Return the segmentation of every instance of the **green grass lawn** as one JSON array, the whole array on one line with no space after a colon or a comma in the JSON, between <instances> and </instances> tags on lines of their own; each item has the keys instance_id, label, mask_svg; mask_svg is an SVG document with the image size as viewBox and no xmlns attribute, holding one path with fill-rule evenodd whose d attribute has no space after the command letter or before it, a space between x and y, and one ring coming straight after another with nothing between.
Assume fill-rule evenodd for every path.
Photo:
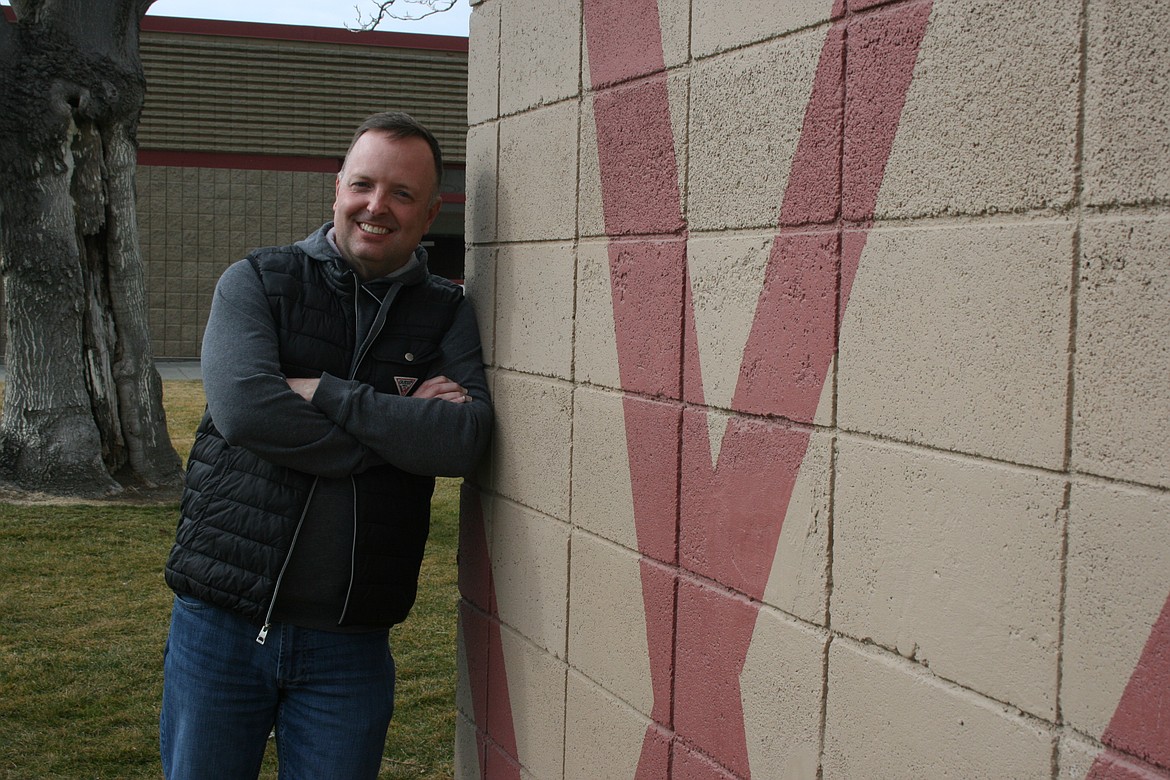
<instances>
[{"instance_id":1,"label":"green grass lawn","mask_svg":"<svg viewBox=\"0 0 1170 780\"><path fill-rule=\"evenodd\" d=\"M20 505L0 504L0 779L158 778L157 723L162 681L162 657L172 596L162 579L162 567L173 538L178 506ZM416 606L407 622L393 630L391 639L398 672L396 707L383 764L382 778L451 778L455 722L455 635L458 480L440 480L435 497L431 531ZM177 451L185 458L204 403L199 382L165 382L164 390L170 428ZM276 778L274 750L270 748L261 777Z\"/></svg>"}]
</instances>

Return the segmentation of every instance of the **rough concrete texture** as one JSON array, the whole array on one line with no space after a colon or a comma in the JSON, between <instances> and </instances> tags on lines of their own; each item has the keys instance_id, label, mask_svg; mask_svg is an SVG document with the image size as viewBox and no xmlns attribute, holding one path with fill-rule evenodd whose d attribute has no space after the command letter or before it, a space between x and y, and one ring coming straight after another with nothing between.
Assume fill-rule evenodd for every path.
<instances>
[{"instance_id":1,"label":"rough concrete texture","mask_svg":"<svg viewBox=\"0 0 1170 780\"><path fill-rule=\"evenodd\" d=\"M508 691L512 707L519 763L534 777L558 777L562 776L565 732L565 700L567 667L560 661L544 652L521 636L505 628L502 633L505 663L508 670Z\"/></svg>"},{"instance_id":2,"label":"rough concrete texture","mask_svg":"<svg viewBox=\"0 0 1170 780\"><path fill-rule=\"evenodd\" d=\"M834 628L851 637L872 642L918 662L936 674L1041 717L1055 718L1059 628L1062 480L984 463L844 438L839 443L835 497L832 615Z\"/></svg>"},{"instance_id":3,"label":"rough concrete texture","mask_svg":"<svg viewBox=\"0 0 1170 780\"><path fill-rule=\"evenodd\" d=\"M468 164L466 180L465 237L469 242L483 244L495 241L497 233L498 172L497 168L499 140L498 124L474 127L468 130L467 153Z\"/></svg>"},{"instance_id":4,"label":"rough concrete texture","mask_svg":"<svg viewBox=\"0 0 1170 780\"><path fill-rule=\"evenodd\" d=\"M1019 463L1058 469L1063 466L1067 412L1071 270L1074 226L1063 220L990 225L874 230L870 233L844 317L839 350L838 415L841 428Z\"/></svg>"},{"instance_id":5,"label":"rough concrete texture","mask_svg":"<svg viewBox=\"0 0 1170 780\"><path fill-rule=\"evenodd\" d=\"M501 6L499 87L500 113L506 115L541 105L556 103L577 94L581 52L580 19L580 4L574 0L511 0Z\"/></svg>"},{"instance_id":6,"label":"rough concrete texture","mask_svg":"<svg viewBox=\"0 0 1170 780\"><path fill-rule=\"evenodd\" d=\"M1088 6L1088 43L1085 100L1085 190L1087 203L1094 206L1146 203L1170 199L1170 68L1170 42L1166 34L1166 7L1160 0L1131 0L1127 2L1093 3Z\"/></svg>"},{"instance_id":7,"label":"rough concrete texture","mask_svg":"<svg viewBox=\"0 0 1170 780\"><path fill-rule=\"evenodd\" d=\"M652 722L603 688L572 669L569 673L566 710L565 761L565 780L594 780L600 777L621 777L637 762L642 749L644 734Z\"/></svg>"},{"instance_id":8,"label":"rough concrete texture","mask_svg":"<svg viewBox=\"0 0 1170 780\"><path fill-rule=\"evenodd\" d=\"M764 603L812 624L825 625L828 606L828 596L831 481L833 477L833 443L830 436L818 433L811 436L784 518L779 542L762 598Z\"/></svg>"},{"instance_id":9,"label":"rough concrete texture","mask_svg":"<svg viewBox=\"0 0 1170 780\"><path fill-rule=\"evenodd\" d=\"M500 56L500 4L489 4L470 16L469 25L468 69L468 125L473 126L496 117L500 115L500 72L496 65ZM475 170L470 163L467 170Z\"/></svg>"},{"instance_id":10,"label":"rough concrete texture","mask_svg":"<svg viewBox=\"0 0 1170 780\"><path fill-rule=\"evenodd\" d=\"M606 215L602 202L596 116L592 102L582 106L580 153L579 231L582 236L604 236L606 232ZM669 121L675 150L673 166L669 166L673 180L660 182L675 189L680 188L687 174L687 110L690 81L688 76L674 73L666 76L665 87L671 109ZM640 100L636 98L629 103L636 108L622 122L623 137L620 142L627 147L630 159L638 159L646 152L638 146L648 135L647 124L658 121L657 117L635 111ZM608 216L611 221L637 221L637 214L661 205L657 203L639 203L636 198L618 208L611 208ZM662 88L663 79L659 76L620 88L636 95L651 95ZM683 226L680 213L673 213L660 224L660 232L671 232Z\"/></svg>"},{"instance_id":11,"label":"rough concrete texture","mask_svg":"<svg viewBox=\"0 0 1170 780\"><path fill-rule=\"evenodd\" d=\"M828 780L862 778L939 778L1041 778L1050 776L1054 738L1039 722L1021 717L998 703L940 682L920 667L846 640L834 640L829 653L828 695L824 756L824 777Z\"/></svg>"},{"instance_id":12,"label":"rough concrete texture","mask_svg":"<svg viewBox=\"0 0 1170 780\"><path fill-rule=\"evenodd\" d=\"M754 319L757 305L764 283L765 270L772 251L774 235L770 233L729 237L706 236L696 237L689 241L687 263L694 313L700 372L700 377L689 377L685 395L688 401L720 409L731 409L745 349Z\"/></svg>"},{"instance_id":13,"label":"rough concrete texture","mask_svg":"<svg viewBox=\"0 0 1170 780\"><path fill-rule=\"evenodd\" d=\"M816 779L819 760L820 705L829 634L825 631L813 629L775 610L763 609L758 616L749 652L740 679L740 685L749 760L752 767L766 767L778 777Z\"/></svg>"},{"instance_id":14,"label":"rough concrete texture","mask_svg":"<svg viewBox=\"0 0 1170 780\"><path fill-rule=\"evenodd\" d=\"M500 121L497 210L498 216L498 236L501 241L571 239L576 233L576 211L577 151L576 147L577 109L574 103L561 103Z\"/></svg>"},{"instance_id":15,"label":"rough concrete texture","mask_svg":"<svg viewBox=\"0 0 1170 780\"><path fill-rule=\"evenodd\" d=\"M497 250L496 350L498 364L502 367L527 373L568 380L572 378L575 267L574 246L568 243L550 243L535 245L508 245Z\"/></svg>"},{"instance_id":16,"label":"rough concrete texture","mask_svg":"<svg viewBox=\"0 0 1170 780\"><path fill-rule=\"evenodd\" d=\"M484 363L489 366L495 363L494 346L495 342L496 275L497 252L494 248L472 247L467 250L465 257L464 276L465 295L473 302L481 341L481 349Z\"/></svg>"},{"instance_id":17,"label":"rough concrete texture","mask_svg":"<svg viewBox=\"0 0 1170 780\"><path fill-rule=\"evenodd\" d=\"M577 248L576 311L574 337L574 372L577 381L589 385L616 389L622 387L618 365L609 264L609 249L605 243L596 242L582 243Z\"/></svg>"},{"instance_id":18,"label":"rough concrete texture","mask_svg":"<svg viewBox=\"0 0 1170 780\"><path fill-rule=\"evenodd\" d=\"M975 215L1069 208L1074 201L1081 3L1069 0L1040 4L963 0L937 0L933 6L875 214L879 218L907 218L941 215Z\"/></svg>"},{"instance_id":19,"label":"rough concrete texture","mask_svg":"<svg viewBox=\"0 0 1170 780\"><path fill-rule=\"evenodd\" d=\"M565 607L568 597L569 526L506 500L497 499L491 518L488 541L495 588L494 595L501 621L552 655L563 659L566 651L567 619Z\"/></svg>"},{"instance_id":20,"label":"rough concrete texture","mask_svg":"<svg viewBox=\"0 0 1170 780\"><path fill-rule=\"evenodd\" d=\"M558 381L538 379L510 372L499 372L492 387L496 421L491 451L491 462L494 485L500 493L554 517L568 520L569 499L572 392L568 385Z\"/></svg>"},{"instance_id":21,"label":"rough concrete texture","mask_svg":"<svg viewBox=\"0 0 1170 780\"><path fill-rule=\"evenodd\" d=\"M574 525L631 550L639 550L626 441L623 400L620 394L581 387L575 392L573 441L574 461L572 504L572 520ZM664 510L672 512L677 503L677 487L674 482L663 481L663 494L659 500ZM671 406L660 405L666 424L677 415ZM678 472L675 464L665 463L664 473ZM663 458L677 458L676 452L663 452ZM674 561L673 551L668 551L664 558L669 561ZM640 400L629 403L654 403Z\"/></svg>"},{"instance_id":22,"label":"rough concrete texture","mask_svg":"<svg viewBox=\"0 0 1170 780\"><path fill-rule=\"evenodd\" d=\"M775 227L804 120L813 79L825 40L825 28L820 28L696 64L692 81L687 205L690 228L696 231ZM840 105L816 121L840 125ZM825 154L837 154L836 147L825 148Z\"/></svg>"},{"instance_id":23,"label":"rough concrete texture","mask_svg":"<svg viewBox=\"0 0 1170 780\"><path fill-rule=\"evenodd\" d=\"M1112 218L1086 221L1083 232L1080 272L1072 454L1074 467L1087 472L1170 488L1170 407L1166 395L1170 366L1170 318L1165 317L1170 297L1170 219Z\"/></svg>"},{"instance_id":24,"label":"rough concrete texture","mask_svg":"<svg viewBox=\"0 0 1170 780\"><path fill-rule=\"evenodd\" d=\"M1062 710L1068 723L1082 733L1097 737L1107 730L1150 638L1150 629L1167 604L1170 563L1170 498L1161 492L1085 481L1073 484L1068 521L1067 609L1063 663ZM1165 764L1170 769L1170 732L1163 721L1156 739ZM1159 723L1157 715L1148 714L1152 727Z\"/></svg>"},{"instance_id":25,"label":"rough concrete texture","mask_svg":"<svg viewBox=\"0 0 1170 780\"><path fill-rule=\"evenodd\" d=\"M639 554L584 533L573 533L569 596L569 660L574 668L606 689L614 692L627 704L647 717L652 714L653 698L646 635L646 619Z\"/></svg>"},{"instance_id":26,"label":"rough concrete texture","mask_svg":"<svg viewBox=\"0 0 1170 780\"><path fill-rule=\"evenodd\" d=\"M695 0L693 4L692 37L693 56L703 57L774 38L781 35L813 26L827 21L830 5L820 0L799 0L778 5L768 0L749 0L738 5L735 13L729 13L726 4L716 0Z\"/></svg>"},{"instance_id":27,"label":"rough concrete texture","mask_svg":"<svg viewBox=\"0 0 1170 780\"><path fill-rule=\"evenodd\" d=\"M1043 778L1047 780L1170 780L1170 503L1170 306L1169 27L1154 0L1033 4L988 0L744 0L595 0L539 6L535 0L481 0L478 85L469 143L469 293L490 297L488 363L498 414L491 460L463 495L457 775L470 778L717 780L756 778ZM548 72L509 72L545 58ZM492 76L499 80L499 110L491 112Z\"/></svg>"}]
</instances>

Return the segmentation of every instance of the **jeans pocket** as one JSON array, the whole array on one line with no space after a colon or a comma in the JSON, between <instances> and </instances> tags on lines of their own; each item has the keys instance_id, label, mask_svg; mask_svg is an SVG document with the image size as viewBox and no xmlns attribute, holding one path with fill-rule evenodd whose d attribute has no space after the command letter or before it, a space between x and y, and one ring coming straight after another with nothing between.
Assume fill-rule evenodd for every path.
<instances>
[{"instance_id":1,"label":"jeans pocket","mask_svg":"<svg viewBox=\"0 0 1170 780\"><path fill-rule=\"evenodd\" d=\"M190 595L176 592L175 597L175 602L176 606L181 606L187 610L196 611L210 609L212 605L207 602L196 598Z\"/></svg>"}]
</instances>

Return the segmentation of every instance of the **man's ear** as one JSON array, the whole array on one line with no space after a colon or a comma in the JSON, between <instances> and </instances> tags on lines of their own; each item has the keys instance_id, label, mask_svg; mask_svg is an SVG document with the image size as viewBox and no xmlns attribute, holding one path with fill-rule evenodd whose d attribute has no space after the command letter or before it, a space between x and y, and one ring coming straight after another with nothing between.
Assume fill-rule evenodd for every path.
<instances>
[{"instance_id":1,"label":"man's ear","mask_svg":"<svg viewBox=\"0 0 1170 780\"><path fill-rule=\"evenodd\" d=\"M428 231L436 218L442 206L442 200L440 195L436 195L428 211L427 230Z\"/></svg>"}]
</instances>

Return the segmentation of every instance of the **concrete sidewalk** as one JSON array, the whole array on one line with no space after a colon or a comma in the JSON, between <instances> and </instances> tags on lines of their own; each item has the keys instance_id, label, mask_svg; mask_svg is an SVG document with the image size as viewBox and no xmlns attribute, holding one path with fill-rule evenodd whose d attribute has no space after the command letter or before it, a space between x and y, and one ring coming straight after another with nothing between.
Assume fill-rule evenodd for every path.
<instances>
[{"instance_id":1,"label":"concrete sidewalk","mask_svg":"<svg viewBox=\"0 0 1170 780\"><path fill-rule=\"evenodd\" d=\"M199 360L185 359L160 359L155 362L162 380L201 380L201 365ZM0 381L6 381L6 373L5 366L0 362Z\"/></svg>"}]
</instances>

